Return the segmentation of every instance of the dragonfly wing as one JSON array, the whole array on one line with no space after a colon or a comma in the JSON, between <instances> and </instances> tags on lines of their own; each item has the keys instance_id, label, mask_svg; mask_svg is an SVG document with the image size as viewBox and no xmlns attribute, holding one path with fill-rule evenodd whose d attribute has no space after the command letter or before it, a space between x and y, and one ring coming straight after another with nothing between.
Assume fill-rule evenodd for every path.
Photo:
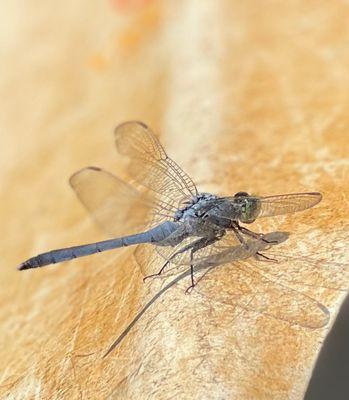
<instances>
[{"instance_id":1,"label":"dragonfly wing","mask_svg":"<svg viewBox=\"0 0 349 400\"><path fill-rule=\"evenodd\" d=\"M281 215L305 210L314 206L320 202L322 198L321 194L317 192L312 192L308 193L299 193L280 195L263 197L259 198L260 202L260 207L258 217L267 217Z\"/></svg>"},{"instance_id":2,"label":"dragonfly wing","mask_svg":"<svg viewBox=\"0 0 349 400\"><path fill-rule=\"evenodd\" d=\"M150 128L141 122L135 121L130 121L117 126L115 130L115 141L118 152L123 155L129 157L129 167L128 172L131 178L144 187L151 191L158 202L172 216L180 206L182 202L190 199L198 193L195 185L191 179L167 154Z\"/></svg>"},{"instance_id":3,"label":"dragonfly wing","mask_svg":"<svg viewBox=\"0 0 349 400\"><path fill-rule=\"evenodd\" d=\"M252 269L247 262L234 262L233 265L216 268L210 271L202 280L198 286L198 291L208 297L211 301L215 301L236 307L237 306L243 310L254 312L292 324L312 329L317 329L323 327L328 323L330 315L328 309L322 304L306 294L279 283L277 279L273 280ZM213 276L218 273L221 278L224 273L224 285L219 285L219 294L217 291L216 279L223 279L218 277Z\"/></svg>"},{"instance_id":4,"label":"dragonfly wing","mask_svg":"<svg viewBox=\"0 0 349 400\"><path fill-rule=\"evenodd\" d=\"M154 206L152 200L142 193L110 173L99 168L95 167L87 167L73 174L69 181L71 186L82 203L85 207L92 215L97 224L109 235L114 236L122 236L139 232L145 229L152 218L152 210Z\"/></svg>"},{"instance_id":5,"label":"dragonfly wing","mask_svg":"<svg viewBox=\"0 0 349 400\"><path fill-rule=\"evenodd\" d=\"M300 235L292 235L288 248L292 250L292 254L287 254L285 249L273 247L267 250L264 254L268 257L278 262L260 262L253 267L273 279L281 279L283 283L294 287L307 288L310 290L322 289L327 289L331 291L347 291L349 279L349 266L347 262L343 262L347 257L347 246L345 245L349 239L349 232L347 227L339 232L332 232L328 233L325 241L317 248L315 253L310 254L304 251L307 246L303 246L310 239Z\"/></svg>"},{"instance_id":6,"label":"dragonfly wing","mask_svg":"<svg viewBox=\"0 0 349 400\"><path fill-rule=\"evenodd\" d=\"M230 250L222 248L222 252L210 258L204 259L198 264L198 268L204 267L209 270L206 274L208 279L215 279L215 274L225 274L217 278L229 283L223 289L228 291L229 296L224 294L223 301L227 302L230 295L234 300L232 304L241 306L243 300L244 309L254 310L270 316L302 326L313 328L319 328L327 323L329 316L327 308L313 298L318 292L322 297L326 293L331 297L335 291L347 291L349 275L349 264L337 261L346 258L347 248L343 243L347 243L349 235L347 227L341 227L338 231L329 233L322 246L312 255L304 254L304 244L307 239L303 237L292 236L287 246L293 250L293 254L288 256L283 249L275 246L275 242L280 243L287 239L287 233L273 232L263 236L271 242L269 248L259 249L266 258L259 256L258 261L251 257L242 263L241 259L244 258L243 250L247 255L248 250L233 245ZM204 284L211 287L210 291L214 291L212 282ZM197 288L200 290L201 282ZM225 266L221 264L231 264ZM219 266L223 267L215 269Z\"/></svg>"}]
</instances>

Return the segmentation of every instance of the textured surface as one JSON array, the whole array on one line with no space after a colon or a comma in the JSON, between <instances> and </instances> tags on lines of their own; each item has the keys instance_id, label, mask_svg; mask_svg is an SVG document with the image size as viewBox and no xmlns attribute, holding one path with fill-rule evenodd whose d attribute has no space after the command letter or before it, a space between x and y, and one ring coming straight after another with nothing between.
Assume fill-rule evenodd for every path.
<instances>
[{"instance_id":1,"label":"textured surface","mask_svg":"<svg viewBox=\"0 0 349 400\"><path fill-rule=\"evenodd\" d=\"M127 119L142 119L161 133L161 139L169 152L203 189L229 194L242 190L262 194L317 190L324 194L323 202L312 210L290 217L268 219L254 229L285 230L296 233L283 247L288 254L312 256L323 261L317 265L301 262L282 263L281 278L328 306L334 316L346 291L332 290L349 284L347 268L348 246L349 164L348 27L349 7L343 2L288 2L228 1L178 1L170 2L113 0L108 2L81 2L9 1L1 3L1 61L0 215L2 232L0 282L0 397L12 399L178 398L193 399L302 399L320 345L329 327L311 330L246 310L239 310L218 300L235 283L226 279L222 269L214 272L217 283L214 300L201 296L200 291L184 297L185 282L167 292L150 310L112 355L102 360L103 353L146 301L160 288L161 282L144 283L129 250L102 254L37 271L16 272L16 264L41 251L105 238L88 218L66 183L72 172L86 165L99 165L122 175L122 166L115 156L111 131L116 124Z\"/></svg>"}]
</instances>

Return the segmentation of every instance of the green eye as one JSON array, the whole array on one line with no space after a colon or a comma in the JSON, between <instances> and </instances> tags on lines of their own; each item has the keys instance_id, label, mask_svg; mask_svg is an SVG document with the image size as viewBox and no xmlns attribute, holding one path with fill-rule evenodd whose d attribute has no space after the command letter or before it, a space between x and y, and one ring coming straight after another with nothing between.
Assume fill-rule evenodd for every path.
<instances>
[{"instance_id":1,"label":"green eye","mask_svg":"<svg viewBox=\"0 0 349 400\"><path fill-rule=\"evenodd\" d=\"M244 223L252 223L257 217L259 213L260 209L260 202L258 198L250 197L244 199L244 203L243 206L242 204L240 221Z\"/></svg>"}]
</instances>

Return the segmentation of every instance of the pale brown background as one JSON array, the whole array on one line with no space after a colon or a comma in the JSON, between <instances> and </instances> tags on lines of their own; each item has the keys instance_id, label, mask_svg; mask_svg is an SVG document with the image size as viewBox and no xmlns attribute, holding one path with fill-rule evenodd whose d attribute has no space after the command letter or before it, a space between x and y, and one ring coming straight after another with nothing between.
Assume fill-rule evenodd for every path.
<instances>
[{"instance_id":1,"label":"pale brown background","mask_svg":"<svg viewBox=\"0 0 349 400\"><path fill-rule=\"evenodd\" d=\"M339 1L174 1L9 1L0 4L0 89L1 237L0 248L0 397L8 399L234 399L302 399L317 354L329 327L313 332L262 317L256 319L248 315L232 321L228 308L209 306L194 296L183 296L183 287L171 290L151 310L115 352L102 361L103 353L145 302L159 287L158 282L144 285L129 250L98 255L38 271L16 272L16 265L28 257L48 249L104 239L87 216L66 182L72 173L85 165L98 165L121 174L113 146L112 129L119 122L138 118L156 129L169 152L196 180L202 189L229 194L242 190L265 194L310 190L322 191L324 199L319 207L298 215L263 222L263 230L282 229L297 233L303 254L316 254L325 248L325 259L347 263L349 184L348 136L349 128L349 4ZM315 289L309 292L331 309L333 317L346 292L324 292ZM224 285L224 275L217 283L217 296ZM339 255L332 250L334 242L342 250ZM315 276L314 287L321 283L321 276ZM342 275L344 287L349 275ZM288 253L296 251L289 244Z\"/></svg>"}]
</instances>

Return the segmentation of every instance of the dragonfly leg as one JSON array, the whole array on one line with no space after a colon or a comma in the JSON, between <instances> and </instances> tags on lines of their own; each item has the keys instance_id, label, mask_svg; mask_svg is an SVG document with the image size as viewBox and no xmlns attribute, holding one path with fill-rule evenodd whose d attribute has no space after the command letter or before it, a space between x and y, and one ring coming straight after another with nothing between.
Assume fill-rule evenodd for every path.
<instances>
[{"instance_id":1,"label":"dragonfly leg","mask_svg":"<svg viewBox=\"0 0 349 400\"><path fill-rule=\"evenodd\" d=\"M185 294L190 294L191 290L195 287L196 284L194 278L194 266L192 262L190 266L191 281L191 285L186 289ZM192 259L192 256L191 257Z\"/></svg>"},{"instance_id":2,"label":"dragonfly leg","mask_svg":"<svg viewBox=\"0 0 349 400\"><path fill-rule=\"evenodd\" d=\"M239 224L232 223L231 227L233 230L235 234L235 235L241 244L246 248L248 248L248 246L245 240L241 234L240 231L241 231L240 227L241 228Z\"/></svg>"},{"instance_id":3,"label":"dragonfly leg","mask_svg":"<svg viewBox=\"0 0 349 400\"><path fill-rule=\"evenodd\" d=\"M276 262L277 264L278 260L277 259L271 258L260 252L256 252L254 256L256 259L261 261Z\"/></svg>"},{"instance_id":4,"label":"dragonfly leg","mask_svg":"<svg viewBox=\"0 0 349 400\"><path fill-rule=\"evenodd\" d=\"M173 254L171 256L165 263L158 272L150 275L148 275L143 278L143 282L149 278L153 278L154 277L159 276L163 273L166 268L174 258L180 254L184 253L186 251L191 249L200 243L201 244L203 239L199 239L189 244L180 249Z\"/></svg>"},{"instance_id":5,"label":"dragonfly leg","mask_svg":"<svg viewBox=\"0 0 349 400\"><path fill-rule=\"evenodd\" d=\"M165 263L157 273L152 274L148 275L143 278L143 282L145 282L147 279L152 278L158 276L160 276L164 271L169 264L170 262L170 260L166 261Z\"/></svg>"},{"instance_id":6,"label":"dragonfly leg","mask_svg":"<svg viewBox=\"0 0 349 400\"><path fill-rule=\"evenodd\" d=\"M215 242L221 238L219 237L215 237L211 238L203 238L193 243L193 247L190 252L190 267L191 285L186 289L185 294L189 294L191 291L195 286L196 285L194 277L194 263L193 261L195 252Z\"/></svg>"},{"instance_id":7,"label":"dragonfly leg","mask_svg":"<svg viewBox=\"0 0 349 400\"><path fill-rule=\"evenodd\" d=\"M233 222L232 225L232 227L236 235L240 241L241 243L245 245L245 241L241 242L237 233L238 232L246 235L252 237L252 238L261 240L266 243L273 244L278 244L278 242L276 241L271 241L264 238L264 234L262 233L257 233L250 230L244 227L240 226L237 222Z\"/></svg>"}]
</instances>

